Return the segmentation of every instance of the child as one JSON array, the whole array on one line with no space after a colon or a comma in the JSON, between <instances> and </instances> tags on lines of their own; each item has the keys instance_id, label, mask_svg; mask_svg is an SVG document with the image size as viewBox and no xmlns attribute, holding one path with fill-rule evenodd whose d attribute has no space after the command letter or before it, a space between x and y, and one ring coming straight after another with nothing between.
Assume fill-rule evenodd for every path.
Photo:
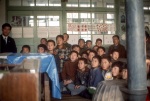
<instances>
[{"instance_id":1,"label":"child","mask_svg":"<svg viewBox=\"0 0 150 101\"><path fill-rule=\"evenodd\" d=\"M87 67L87 60L84 58L80 58L78 61L78 67L76 77L74 84L73 83L68 85L67 88L71 91L71 95L77 95L78 94L87 88L88 84L89 74L89 69Z\"/></svg>"},{"instance_id":2,"label":"child","mask_svg":"<svg viewBox=\"0 0 150 101\"><path fill-rule=\"evenodd\" d=\"M93 48L94 51L97 51L98 47L96 44Z\"/></svg>"},{"instance_id":3,"label":"child","mask_svg":"<svg viewBox=\"0 0 150 101\"><path fill-rule=\"evenodd\" d=\"M113 50L111 55L112 59L112 62L114 62L118 60L119 58L119 51L117 50Z\"/></svg>"},{"instance_id":4,"label":"child","mask_svg":"<svg viewBox=\"0 0 150 101\"><path fill-rule=\"evenodd\" d=\"M101 64L102 70L102 74L105 80L112 80L113 79L110 66L111 66L111 57L106 55L103 55L101 58Z\"/></svg>"},{"instance_id":5,"label":"child","mask_svg":"<svg viewBox=\"0 0 150 101\"><path fill-rule=\"evenodd\" d=\"M102 41L99 37L98 39L96 39L95 45L99 47L102 46Z\"/></svg>"},{"instance_id":6,"label":"child","mask_svg":"<svg viewBox=\"0 0 150 101\"><path fill-rule=\"evenodd\" d=\"M79 39L78 42L78 44L80 48L80 53L79 53L81 56L82 52L84 52L86 49L85 44L85 40L83 39Z\"/></svg>"},{"instance_id":7,"label":"child","mask_svg":"<svg viewBox=\"0 0 150 101\"><path fill-rule=\"evenodd\" d=\"M86 45L87 49L91 49L92 47L92 41L91 40L87 40L86 43Z\"/></svg>"},{"instance_id":8,"label":"child","mask_svg":"<svg viewBox=\"0 0 150 101\"><path fill-rule=\"evenodd\" d=\"M128 76L127 66L126 64L123 68L122 73L122 79L127 80Z\"/></svg>"},{"instance_id":9,"label":"child","mask_svg":"<svg viewBox=\"0 0 150 101\"><path fill-rule=\"evenodd\" d=\"M66 48L71 49L71 43L70 45L67 41L69 40L69 35L66 33L63 34L64 38L64 43L65 47L68 47Z\"/></svg>"},{"instance_id":10,"label":"child","mask_svg":"<svg viewBox=\"0 0 150 101\"><path fill-rule=\"evenodd\" d=\"M79 45L76 44L72 46L72 50L74 51L78 51L76 52L80 53L80 49Z\"/></svg>"},{"instance_id":11,"label":"child","mask_svg":"<svg viewBox=\"0 0 150 101\"><path fill-rule=\"evenodd\" d=\"M38 53L46 53L47 51L47 46L43 44L39 44L37 48L38 48Z\"/></svg>"},{"instance_id":12,"label":"child","mask_svg":"<svg viewBox=\"0 0 150 101\"><path fill-rule=\"evenodd\" d=\"M86 51L82 53L81 57L87 59L88 59L88 53Z\"/></svg>"},{"instance_id":13,"label":"child","mask_svg":"<svg viewBox=\"0 0 150 101\"><path fill-rule=\"evenodd\" d=\"M47 39L45 38L41 38L40 43L46 45L47 45Z\"/></svg>"},{"instance_id":14,"label":"child","mask_svg":"<svg viewBox=\"0 0 150 101\"><path fill-rule=\"evenodd\" d=\"M30 53L30 46L28 45L23 45L22 48L21 53Z\"/></svg>"},{"instance_id":15,"label":"child","mask_svg":"<svg viewBox=\"0 0 150 101\"><path fill-rule=\"evenodd\" d=\"M77 70L78 64L78 60L77 62L78 58L78 53L75 51L71 51L70 56L70 60L65 62L64 66L62 70L61 77L62 75L63 85L64 86L68 86L67 85L74 82L75 81L75 77ZM65 87L62 87L62 90L63 92L63 88Z\"/></svg>"},{"instance_id":16,"label":"child","mask_svg":"<svg viewBox=\"0 0 150 101\"><path fill-rule=\"evenodd\" d=\"M88 68L91 68L91 64L93 57L97 55L96 51L92 50L89 52L88 59Z\"/></svg>"},{"instance_id":17,"label":"child","mask_svg":"<svg viewBox=\"0 0 150 101\"><path fill-rule=\"evenodd\" d=\"M112 66L112 73L113 79L121 79L121 78L122 74L121 76L123 63L121 61L117 61L113 63Z\"/></svg>"},{"instance_id":18,"label":"child","mask_svg":"<svg viewBox=\"0 0 150 101\"><path fill-rule=\"evenodd\" d=\"M55 41L53 40L49 40L48 39L47 44L48 53L53 54L55 59L56 64L58 73L60 73L60 60L58 55L54 53L56 52L54 51L55 45Z\"/></svg>"},{"instance_id":19,"label":"child","mask_svg":"<svg viewBox=\"0 0 150 101\"><path fill-rule=\"evenodd\" d=\"M98 47L97 52L97 53L99 56L103 56L105 53L105 48L103 47Z\"/></svg>"},{"instance_id":20,"label":"child","mask_svg":"<svg viewBox=\"0 0 150 101\"><path fill-rule=\"evenodd\" d=\"M64 62L68 60L68 56L70 52L69 48L68 50L67 47L64 46L64 39L63 35L58 35L56 38L57 45L55 49L56 52L59 57L60 61L60 72L61 72L64 65Z\"/></svg>"}]
</instances>

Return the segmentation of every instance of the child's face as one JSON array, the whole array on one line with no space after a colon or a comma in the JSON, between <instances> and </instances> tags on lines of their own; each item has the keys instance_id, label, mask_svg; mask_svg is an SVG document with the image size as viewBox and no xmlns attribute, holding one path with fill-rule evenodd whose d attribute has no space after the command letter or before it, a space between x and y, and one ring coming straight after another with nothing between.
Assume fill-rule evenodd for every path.
<instances>
[{"instance_id":1,"label":"child's face","mask_svg":"<svg viewBox=\"0 0 150 101\"><path fill-rule=\"evenodd\" d=\"M76 53L72 53L70 56L70 60L73 62L77 60L78 58L77 54Z\"/></svg>"},{"instance_id":2,"label":"child's face","mask_svg":"<svg viewBox=\"0 0 150 101\"><path fill-rule=\"evenodd\" d=\"M79 47L82 48L86 45L85 44L83 40L82 40L80 41L79 42Z\"/></svg>"},{"instance_id":3,"label":"child's face","mask_svg":"<svg viewBox=\"0 0 150 101\"><path fill-rule=\"evenodd\" d=\"M25 49L24 47L22 53L29 53L30 52L28 48L25 47Z\"/></svg>"},{"instance_id":4,"label":"child's face","mask_svg":"<svg viewBox=\"0 0 150 101\"><path fill-rule=\"evenodd\" d=\"M103 70L108 70L111 64L107 59L102 59L101 62L101 66Z\"/></svg>"},{"instance_id":5,"label":"child's face","mask_svg":"<svg viewBox=\"0 0 150 101\"><path fill-rule=\"evenodd\" d=\"M96 45L100 47L102 44L102 42L101 41L97 41L96 44Z\"/></svg>"},{"instance_id":6,"label":"child's face","mask_svg":"<svg viewBox=\"0 0 150 101\"><path fill-rule=\"evenodd\" d=\"M92 43L91 42L87 42L86 46L89 48L91 48L92 47Z\"/></svg>"},{"instance_id":7,"label":"child's face","mask_svg":"<svg viewBox=\"0 0 150 101\"><path fill-rule=\"evenodd\" d=\"M92 58L96 55L92 52L90 52L88 58L91 62L92 60Z\"/></svg>"},{"instance_id":8,"label":"child's face","mask_svg":"<svg viewBox=\"0 0 150 101\"><path fill-rule=\"evenodd\" d=\"M93 58L91 64L93 68L97 68L100 64L97 58Z\"/></svg>"},{"instance_id":9,"label":"child's face","mask_svg":"<svg viewBox=\"0 0 150 101\"><path fill-rule=\"evenodd\" d=\"M100 48L97 52L99 56L101 56L106 53L103 51L104 50Z\"/></svg>"},{"instance_id":10,"label":"child's face","mask_svg":"<svg viewBox=\"0 0 150 101\"><path fill-rule=\"evenodd\" d=\"M94 45L93 50L97 51L98 47L96 45L95 47Z\"/></svg>"},{"instance_id":11,"label":"child's face","mask_svg":"<svg viewBox=\"0 0 150 101\"><path fill-rule=\"evenodd\" d=\"M47 47L49 51L53 51L55 47L53 42L48 42L47 45Z\"/></svg>"},{"instance_id":12,"label":"child's face","mask_svg":"<svg viewBox=\"0 0 150 101\"><path fill-rule=\"evenodd\" d=\"M68 41L68 37L65 33L63 36L64 36L64 42L67 42Z\"/></svg>"},{"instance_id":13,"label":"child's face","mask_svg":"<svg viewBox=\"0 0 150 101\"><path fill-rule=\"evenodd\" d=\"M45 44L46 46L47 42L45 39L44 39L41 39L41 44Z\"/></svg>"},{"instance_id":14,"label":"child's face","mask_svg":"<svg viewBox=\"0 0 150 101\"><path fill-rule=\"evenodd\" d=\"M117 37L113 37L113 43L116 45L120 44L119 43L119 39Z\"/></svg>"},{"instance_id":15,"label":"child's face","mask_svg":"<svg viewBox=\"0 0 150 101\"><path fill-rule=\"evenodd\" d=\"M87 59L88 58L87 54L82 54L82 58L86 58Z\"/></svg>"},{"instance_id":16,"label":"child's face","mask_svg":"<svg viewBox=\"0 0 150 101\"><path fill-rule=\"evenodd\" d=\"M127 69L123 69L122 72L122 77L123 79L127 79L128 75Z\"/></svg>"},{"instance_id":17,"label":"child's face","mask_svg":"<svg viewBox=\"0 0 150 101\"><path fill-rule=\"evenodd\" d=\"M62 38L58 37L56 41L58 43L56 44L60 46L61 45L63 45L64 41Z\"/></svg>"},{"instance_id":18,"label":"child's face","mask_svg":"<svg viewBox=\"0 0 150 101\"><path fill-rule=\"evenodd\" d=\"M115 66L112 68L112 75L115 77L119 75L119 67Z\"/></svg>"},{"instance_id":19,"label":"child's face","mask_svg":"<svg viewBox=\"0 0 150 101\"><path fill-rule=\"evenodd\" d=\"M81 70L85 69L86 65L84 62L85 61L80 60L78 63L78 68Z\"/></svg>"},{"instance_id":20,"label":"child's face","mask_svg":"<svg viewBox=\"0 0 150 101\"><path fill-rule=\"evenodd\" d=\"M39 47L38 49L38 53L45 53L45 51L43 47Z\"/></svg>"},{"instance_id":21,"label":"child's face","mask_svg":"<svg viewBox=\"0 0 150 101\"><path fill-rule=\"evenodd\" d=\"M112 57L114 60L118 60L119 56L119 53L117 52L113 52Z\"/></svg>"},{"instance_id":22,"label":"child's face","mask_svg":"<svg viewBox=\"0 0 150 101\"><path fill-rule=\"evenodd\" d=\"M80 52L80 48L78 47L74 47L73 50L78 52L79 53Z\"/></svg>"}]
</instances>

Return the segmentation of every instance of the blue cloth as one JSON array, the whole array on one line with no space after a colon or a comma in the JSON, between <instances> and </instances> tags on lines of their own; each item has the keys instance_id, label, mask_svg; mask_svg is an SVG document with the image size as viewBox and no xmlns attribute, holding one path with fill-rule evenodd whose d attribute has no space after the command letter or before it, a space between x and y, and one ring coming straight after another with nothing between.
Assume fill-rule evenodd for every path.
<instances>
[{"instance_id":1,"label":"blue cloth","mask_svg":"<svg viewBox=\"0 0 150 101\"><path fill-rule=\"evenodd\" d=\"M46 54L34 53L27 54L15 53L17 54L13 53L7 56L8 64L19 64L25 59L40 59L40 71L41 73L46 72L51 80L52 80L52 96L55 98L61 99L61 95L59 81L58 76L57 69L55 61L54 56L50 54Z\"/></svg>"},{"instance_id":2,"label":"blue cloth","mask_svg":"<svg viewBox=\"0 0 150 101\"><path fill-rule=\"evenodd\" d=\"M98 83L104 80L103 76L102 75L102 71L99 67L97 68L91 68L90 71L90 75L89 86L97 87Z\"/></svg>"}]
</instances>

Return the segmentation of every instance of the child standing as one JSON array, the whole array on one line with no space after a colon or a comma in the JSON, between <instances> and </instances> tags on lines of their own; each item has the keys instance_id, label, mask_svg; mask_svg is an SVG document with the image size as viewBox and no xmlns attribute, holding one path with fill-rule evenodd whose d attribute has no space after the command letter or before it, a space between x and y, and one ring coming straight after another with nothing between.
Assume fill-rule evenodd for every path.
<instances>
[{"instance_id":1,"label":"child standing","mask_svg":"<svg viewBox=\"0 0 150 101\"><path fill-rule=\"evenodd\" d=\"M78 61L78 66L75 82L73 83L68 85L67 88L71 91L71 95L77 95L78 94L87 88L88 84L89 73L89 69L87 67L87 60L84 58L80 58Z\"/></svg>"},{"instance_id":2,"label":"child standing","mask_svg":"<svg viewBox=\"0 0 150 101\"><path fill-rule=\"evenodd\" d=\"M79 53L81 56L82 52L86 51L85 42L85 40L83 39L79 39L78 42L78 44L80 48L80 53Z\"/></svg>"},{"instance_id":3,"label":"child standing","mask_svg":"<svg viewBox=\"0 0 150 101\"><path fill-rule=\"evenodd\" d=\"M87 40L86 43L86 45L87 49L91 49L92 47L92 41L91 40Z\"/></svg>"},{"instance_id":4,"label":"child standing","mask_svg":"<svg viewBox=\"0 0 150 101\"><path fill-rule=\"evenodd\" d=\"M62 76L63 83L62 90L63 92L63 88L66 88L63 86L67 86L67 85L74 82L75 81L75 77L77 70L78 64L78 60L77 62L78 58L78 53L75 51L71 51L70 56L70 60L65 62L64 66L62 70L61 76Z\"/></svg>"}]
</instances>

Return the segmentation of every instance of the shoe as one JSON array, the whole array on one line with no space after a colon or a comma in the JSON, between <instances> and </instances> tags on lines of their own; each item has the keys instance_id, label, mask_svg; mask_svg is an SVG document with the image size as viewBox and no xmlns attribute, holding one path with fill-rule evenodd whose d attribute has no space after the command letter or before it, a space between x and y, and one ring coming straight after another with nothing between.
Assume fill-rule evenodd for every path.
<instances>
[{"instance_id":1,"label":"shoe","mask_svg":"<svg viewBox=\"0 0 150 101\"><path fill-rule=\"evenodd\" d=\"M69 91L63 91L60 93L65 94L71 94L71 92Z\"/></svg>"}]
</instances>

